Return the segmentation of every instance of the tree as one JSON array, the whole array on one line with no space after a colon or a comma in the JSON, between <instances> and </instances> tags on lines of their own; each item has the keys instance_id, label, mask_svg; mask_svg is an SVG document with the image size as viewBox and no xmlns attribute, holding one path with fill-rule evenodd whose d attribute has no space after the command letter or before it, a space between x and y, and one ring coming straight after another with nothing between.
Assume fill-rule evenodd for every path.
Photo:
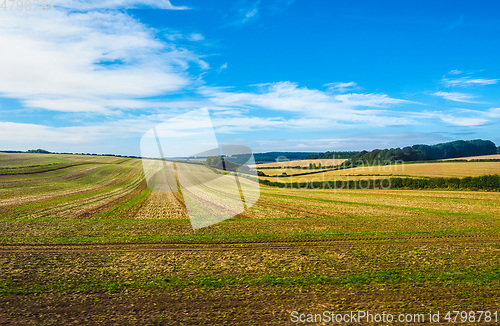
<instances>
[{"instance_id":1,"label":"tree","mask_svg":"<svg viewBox=\"0 0 500 326\"><path fill-rule=\"evenodd\" d=\"M30 149L32 150L28 150L27 153L36 153L49 154L50 152L46 150L42 149Z\"/></svg>"}]
</instances>

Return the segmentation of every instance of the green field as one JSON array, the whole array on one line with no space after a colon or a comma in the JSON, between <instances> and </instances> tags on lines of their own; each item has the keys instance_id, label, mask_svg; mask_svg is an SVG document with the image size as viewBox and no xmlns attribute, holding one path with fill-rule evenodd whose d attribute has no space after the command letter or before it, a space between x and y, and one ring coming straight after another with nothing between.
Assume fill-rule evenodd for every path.
<instances>
[{"instance_id":1,"label":"green field","mask_svg":"<svg viewBox=\"0 0 500 326\"><path fill-rule=\"evenodd\" d=\"M427 313L431 311L498 309L500 284L500 197L498 192L479 191L370 189L366 190L290 189L261 185L261 197L255 205L235 218L193 232L182 198L173 194L151 192L145 183L140 160L115 157L31 154L0 154L0 320L7 324L128 324L155 325L246 324L265 325L290 324L290 312L295 311L309 312L365 310L399 313ZM499 174L498 161L406 164L404 175L424 177L466 175ZM241 177L243 183L256 182Z\"/></svg>"}]
</instances>

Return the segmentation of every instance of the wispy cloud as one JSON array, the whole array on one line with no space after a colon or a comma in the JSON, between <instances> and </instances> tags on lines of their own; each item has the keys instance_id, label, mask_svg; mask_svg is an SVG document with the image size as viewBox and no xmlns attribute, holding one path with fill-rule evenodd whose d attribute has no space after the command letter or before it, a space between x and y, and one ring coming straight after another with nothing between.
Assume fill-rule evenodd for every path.
<instances>
[{"instance_id":1,"label":"wispy cloud","mask_svg":"<svg viewBox=\"0 0 500 326\"><path fill-rule=\"evenodd\" d=\"M200 41L204 40L204 36L202 34L198 33L191 33L187 38L188 40L193 41Z\"/></svg>"},{"instance_id":2,"label":"wispy cloud","mask_svg":"<svg viewBox=\"0 0 500 326\"><path fill-rule=\"evenodd\" d=\"M494 118L500 118L500 108L491 108L487 110L481 110L461 109L456 109L459 111L465 113L467 113L476 117Z\"/></svg>"},{"instance_id":3,"label":"wispy cloud","mask_svg":"<svg viewBox=\"0 0 500 326\"><path fill-rule=\"evenodd\" d=\"M459 86L458 87L474 86L493 85L498 83L499 79L474 78L468 77L462 77L460 78L452 79L446 78L442 78L442 83L447 87Z\"/></svg>"},{"instance_id":4,"label":"wispy cloud","mask_svg":"<svg viewBox=\"0 0 500 326\"><path fill-rule=\"evenodd\" d=\"M475 127L481 126L492 122L492 118L500 117L500 110L495 108L487 110L474 110L468 109L456 108L447 111L447 112L440 111L430 112L422 112L414 113L413 115L421 119L433 119L431 120L439 119L444 122L452 126Z\"/></svg>"},{"instance_id":5,"label":"wispy cloud","mask_svg":"<svg viewBox=\"0 0 500 326\"><path fill-rule=\"evenodd\" d=\"M337 82L333 83L329 83L322 85L328 87L328 91L329 90L333 92L338 92L342 93L347 91L351 91L359 89L357 83L353 82Z\"/></svg>"},{"instance_id":6,"label":"wispy cloud","mask_svg":"<svg viewBox=\"0 0 500 326\"><path fill-rule=\"evenodd\" d=\"M268 14L276 14L285 10L296 1L294 0L268 0L264 1L258 0L241 0L236 3L232 10L233 14L228 17L228 21L224 24L226 27L231 26L240 26L257 21L262 15Z\"/></svg>"},{"instance_id":7,"label":"wispy cloud","mask_svg":"<svg viewBox=\"0 0 500 326\"><path fill-rule=\"evenodd\" d=\"M228 64L227 62L223 64L219 67L218 71L219 73L228 68Z\"/></svg>"},{"instance_id":8,"label":"wispy cloud","mask_svg":"<svg viewBox=\"0 0 500 326\"><path fill-rule=\"evenodd\" d=\"M483 125L488 122L488 120L483 118L473 117L459 117L451 115L445 115L441 114L440 117L441 120L449 124L457 126L463 126L470 127Z\"/></svg>"},{"instance_id":9,"label":"wispy cloud","mask_svg":"<svg viewBox=\"0 0 500 326\"><path fill-rule=\"evenodd\" d=\"M500 108L492 108L487 111L487 115L493 118L500 118Z\"/></svg>"},{"instance_id":10,"label":"wispy cloud","mask_svg":"<svg viewBox=\"0 0 500 326\"><path fill-rule=\"evenodd\" d=\"M432 94L432 95L444 98L445 99L457 102L468 103L478 103L476 102L471 100L475 98L475 96L468 94L456 92L445 92L439 91L441 92L436 92Z\"/></svg>"},{"instance_id":11,"label":"wispy cloud","mask_svg":"<svg viewBox=\"0 0 500 326\"><path fill-rule=\"evenodd\" d=\"M233 12L234 10L234 15L231 20L226 26L234 26L243 25L256 20L259 16L260 12L260 6L261 0L251 1L249 2L245 1L241 1L234 7Z\"/></svg>"}]
</instances>

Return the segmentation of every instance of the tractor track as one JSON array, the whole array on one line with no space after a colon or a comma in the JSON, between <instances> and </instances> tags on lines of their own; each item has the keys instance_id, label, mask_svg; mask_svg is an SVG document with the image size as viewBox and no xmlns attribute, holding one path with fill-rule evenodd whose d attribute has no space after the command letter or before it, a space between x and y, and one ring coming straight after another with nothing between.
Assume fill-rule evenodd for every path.
<instances>
[{"instance_id":1,"label":"tractor track","mask_svg":"<svg viewBox=\"0 0 500 326\"><path fill-rule=\"evenodd\" d=\"M235 241L191 241L137 242L108 243L104 244L83 243L33 244L0 244L0 254L29 253L68 253L91 252L146 252L169 251L214 251L267 249L280 250L293 250L310 247L341 247L364 246L397 245L422 245L429 244L448 245L472 243L500 243L500 237L488 235L459 235L455 236L422 236L400 237L366 237L331 239L286 239Z\"/></svg>"}]
</instances>

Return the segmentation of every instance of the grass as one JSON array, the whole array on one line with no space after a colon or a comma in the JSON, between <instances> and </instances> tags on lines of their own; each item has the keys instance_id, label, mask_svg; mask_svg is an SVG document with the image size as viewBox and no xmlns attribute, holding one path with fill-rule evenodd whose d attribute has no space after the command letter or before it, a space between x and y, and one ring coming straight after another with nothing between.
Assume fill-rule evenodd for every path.
<instances>
[{"instance_id":1,"label":"grass","mask_svg":"<svg viewBox=\"0 0 500 326\"><path fill-rule=\"evenodd\" d=\"M42 285L22 286L15 287L10 280L0 283L0 295L5 294L61 293L82 292L96 292L100 291L117 292L126 289L167 289L187 287L224 287L229 286L234 287L249 286L256 287L277 286L298 286L323 285L340 286L350 288L363 285L389 285L404 284L421 285L425 283L440 286L446 286L462 284L471 285L482 285L498 281L500 274L500 267L492 267L482 270L476 270L469 268L458 268L445 273L427 270L407 273L407 271L393 270L385 270L368 272L361 274L345 275L333 277L317 273L311 273L298 276L280 275L270 275L249 277L241 276L226 276L220 277L208 275L192 277L188 279L179 277L152 277L130 280L111 281L86 279L79 282L69 282L65 279Z\"/></svg>"}]
</instances>

